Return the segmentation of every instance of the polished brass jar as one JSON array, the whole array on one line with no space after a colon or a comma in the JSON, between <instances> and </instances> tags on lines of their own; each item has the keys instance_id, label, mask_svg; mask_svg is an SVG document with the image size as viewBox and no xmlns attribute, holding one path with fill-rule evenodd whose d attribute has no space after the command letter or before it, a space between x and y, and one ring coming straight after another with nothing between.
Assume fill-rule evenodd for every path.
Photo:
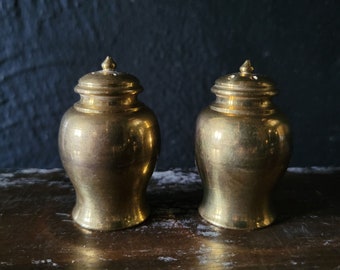
<instances>
[{"instance_id":1,"label":"polished brass jar","mask_svg":"<svg viewBox=\"0 0 340 270\"><path fill-rule=\"evenodd\" d=\"M272 81L265 77L254 73L249 59L240 68L240 72L223 76L216 80L215 84L212 88L212 92L216 94L216 100L207 108L201 112L197 120L195 150L196 163L203 183L204 193L202 201L199 207L199 212L202 217L211 223L224 228L249 230L266 226L272 223L274 219L274 215L270 201L270 195L276 181L286 170L290 155L290 129L286 119L274 106L271 99L276 93L276 89Z\"/></svg>"},{"instance_id":2,"label":"polished brass jar","mask_svg":"<svg viewBox=\"0 0 340 270\"><path fill-rule=\"evenodd\" d=\"M146 200L146 187L154 169L159 150L160 142L159 127L154 113L137 99L137 94L143 90L137 78L129 74L115 71L115 62L108 56L102 64L102 70L90 73L80 78L75 90L80 96L80 100L63 115L59 132L59 150L62 163L75 189L76 195L76 204L73 210L72 215L76 223L86 228L96 230L112 230L126 228L140 223L146 219L149 213L149 209Z\"/></svg>"}]
</instances>

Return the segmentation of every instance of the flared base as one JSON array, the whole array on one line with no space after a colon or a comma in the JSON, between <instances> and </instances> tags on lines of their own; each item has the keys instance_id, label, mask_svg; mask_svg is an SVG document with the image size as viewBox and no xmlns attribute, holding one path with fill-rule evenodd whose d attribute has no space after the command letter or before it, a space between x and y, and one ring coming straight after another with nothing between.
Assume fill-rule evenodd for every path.
<instances>
[{"instance_id":1,"label":"flared base","mask_svg":"<svg viewBox=\"0 0 340 270\"><path fill-rule=\"evenodd\" d=\"M147 219L149 215L149 211L148 207L144 207L144 211L139 210L134 212L134 215L127 216L109 215L98 217L100 216L97 215L101 213L91 213L85 209L81 209L75 206L72 212L72 217L75 222L84 229L103 231L119 230L135 226L143 222Z\"/></svg>"},{"instance_id":2,"label":"flared base","mask_svg":"<svg viewBox=\"0 0 340 270\"><path fill-rule=\"evenodd\" d=\"M267 210L260 215L243 215L241 218L239 215L220 211L218 213L210 211L210 212L206 210L204 206L201 205L198 210L201 217L210 223L216 226L228 229L239 230L252 230L262 228L268 226L274 222L275 218L275 214L271 211Z\"/></svg>"}]
</instances>

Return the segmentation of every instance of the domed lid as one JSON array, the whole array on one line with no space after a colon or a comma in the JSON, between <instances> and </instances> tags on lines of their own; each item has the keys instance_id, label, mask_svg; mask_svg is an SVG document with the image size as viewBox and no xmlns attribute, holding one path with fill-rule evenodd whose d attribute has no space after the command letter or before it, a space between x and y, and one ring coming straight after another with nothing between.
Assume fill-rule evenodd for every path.
<instances>
[{"instance_id":1,"label":"domed lid","mask_svg":"<svg viewBox=\"0 0 340 270\"><path fill-rule=\"evenodd\" d=\"M79 79L78 84L75 88L75 91L81 94L104 95L110 95L123 94L128 92L131 93L137 93L142 91L142 87L138 79L134 76L130 74L119 72L115 70L117 64L108 55L101 65L103 70L96 71L85 75Z\"/></svg>"},{"instance_id":2,"label":"domed lid","mask_svg":"<svg viewBox=\"0 0 340 270\"><path fill-rule=\"evenodd\" d=\"M218 95L237 95L252 96L275 95L277 92L274 83L270 79L265 76L253 73L254 69L251 64L250 60L246 60L240 68L240 72L231 74L225 75L219 78L215 82L215 84L212 88L212 92Z\"/></svg>"}]
</instances>

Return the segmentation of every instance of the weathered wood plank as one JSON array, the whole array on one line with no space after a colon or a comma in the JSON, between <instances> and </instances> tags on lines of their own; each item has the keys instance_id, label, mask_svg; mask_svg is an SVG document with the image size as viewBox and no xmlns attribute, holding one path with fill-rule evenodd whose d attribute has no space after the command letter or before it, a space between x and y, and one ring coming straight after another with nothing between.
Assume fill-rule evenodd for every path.
<instances>
[{"instance_id":1,"label":"weathered wood plank","mask_svg":"<svg viewBox=\"0 0 340 270\"><path fill-rule=\"evenodd\" d=\"M139 226L125 230L110 232L93 232L81 229L73 223L70 215L75 199L74 189L62 170L33 170L13 171L7 170L0 174L0 268L13 268L18 269L39 268L116 269L224 269L228 268L245 269L287 269L294 267L306 269L340 269L340 197L338 193L340 189L340 170L335 170L328 173L311 171L307 173L288 172L278 185L275 195L275 202L278 212L278 218L275 224L263 229L250 232L234 231L218 228L206 222L196 212L202 195L200 180L195 172L185 172L178 170L155 173L148 190L152 213L148 220Z\"/></svg>"}]
</instances>

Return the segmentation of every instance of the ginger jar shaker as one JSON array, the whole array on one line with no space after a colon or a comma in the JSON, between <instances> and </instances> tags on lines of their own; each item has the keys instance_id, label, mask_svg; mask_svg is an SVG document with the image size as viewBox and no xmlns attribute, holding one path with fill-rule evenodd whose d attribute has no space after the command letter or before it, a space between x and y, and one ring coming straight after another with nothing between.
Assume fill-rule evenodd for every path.
<instances>
[{"instance_id":1,"label":"ginger jar shaker","mask_svg":"<svg viewBox=\"0 0 340 270\"><path fill-rule=\"evenodd\" d=\"M267 226L273 222L275 216L270 201L271 192L277 180L284 174L289 162L291 145L290 130L287 120L275 107L271 99L277 92L275 86L272 81L264 76L253 73L253 67L248 59L240 68L240 72L223 76L217 79L211 90L216 96L216 100L199 114L196 125L195 154L196 163L203 185L203 198L199 208L200 215L209 222L217 226L232 229L240 229L249 230Z\"/></svg>"},{"instance_id":2,"label":"ginger jar shaker","mask_svg":"<svg viewBox=\"0 0 340 270\"><path fill-rule=\"evenodd\" d=\"M142 222L148 217L149 210L146 198L146 187L154 169L160 146L160 139L158 122L153 112L137 99L137 95L143 90L137 78L129 74L115 71L116 63L108 56L102 64L102 70L90 73L80 78L75 90L80 96L80 100L71 107L64 115L61 121L59 133L59 150L62 163L75 189L76 195L76 203L72 212L72 216L75 222L87 229L100 230L114 230L133 226Z\"/></svg>"}]
</instances>

